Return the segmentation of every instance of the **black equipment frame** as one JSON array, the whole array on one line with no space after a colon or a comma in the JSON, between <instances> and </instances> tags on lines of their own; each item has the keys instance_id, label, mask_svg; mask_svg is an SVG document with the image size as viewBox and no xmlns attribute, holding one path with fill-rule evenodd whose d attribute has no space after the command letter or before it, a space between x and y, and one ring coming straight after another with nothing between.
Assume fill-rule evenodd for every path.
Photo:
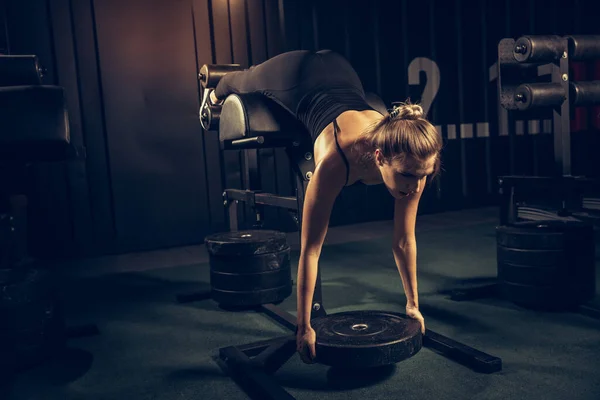
<instances>
[{"instance_id":1,"label":"black equipment frame","mask_svg":"<svg viewBox=\"0 0 600 400\"><path fill-rule=\"evenodd\" d=\"M286 363L296 352L296 317L290 313L273 304L263 304L254 309L264 314L278 323L283 327L290 330L290 334L257 342L220 348L216 363L252 398L267 400L294 399L276 380L274 373ZM244 153L244 173L246 189L227 189L223 192L224 206L228 208L230 231L236 231L241 227L238 220L239 204L241 201L253 209L256 214L256 227L260 228L261 224L263 207L268 206L285 209L291 214L297 226L301 244L301 225L304 196L314 168L311 142L297 139L285 147L296 180L295 197L266 193L261 190L257 148L241 148ZM423 337L423 346L432 350L439 354L480 373L493 373L502 370L502 359L483 352L428 329ZM328 315L323 303L321 284L321 273L318 269L315 289L312 301L311 319ZM179 302L186 302L211 299L211 294L209 290L199 293L178 296ZM225 143L223 149L237 148L233 143Z\"/></svg>"}]
</instances>

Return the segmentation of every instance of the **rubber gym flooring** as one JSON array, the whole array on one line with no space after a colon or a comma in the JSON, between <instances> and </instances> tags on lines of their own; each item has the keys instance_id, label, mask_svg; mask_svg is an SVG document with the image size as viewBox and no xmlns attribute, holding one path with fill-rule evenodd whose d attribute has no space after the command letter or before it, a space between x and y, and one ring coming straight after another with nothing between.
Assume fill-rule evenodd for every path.
<instances>
[{"instance_id":1,"label":"rubber gym flooring","mask_svg":"<svg viewBox=\"0 0 600 400\"><path fill-rule=\"evenodd\" d=\"M492 374L477 373L442 356L425 347L413 357L373 376L343 376L326 366L303 364L296 355L275 374L277 381L296 399L525 399L600 399L600 321L575 313L562 314L530 311L498 299L457 302L448 299L445 290L491 282L495 276L497 208L485 208L421 216L418 220L418 269L421 310L430 329L503 360L503 370ZM214 358L221 347L249 343L290 333L260 312L226 312L209 300L178 305L176 295L209 287L209 265L203 245L141 254L130 254L62 265L63 297L67 307L69 325L95 323L100 331L100 335L69 340L68 352L61 358L23 373L0 390L0 398L9 400L184 399L247 399L246 395L219 367ZM405 298L390 249L391 220L330 229L321 258L324 304L328 313L350 310L371 309L404 311ZM279 306L295 314L295 296L291 296ZM298 241L295 233L289 239L294 248ZM600 289L600 275L597 271L597 293ZM296 266L298 254L295 250L292 262ZM596 267L600 266L596 244Z\"/></svg>"}]
</instances>

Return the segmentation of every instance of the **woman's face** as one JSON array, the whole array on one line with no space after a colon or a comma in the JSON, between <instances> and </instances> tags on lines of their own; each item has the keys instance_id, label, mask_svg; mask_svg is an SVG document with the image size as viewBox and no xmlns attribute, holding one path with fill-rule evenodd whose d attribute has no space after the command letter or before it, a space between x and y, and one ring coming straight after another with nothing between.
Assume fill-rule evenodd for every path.
<instances>
[{"instance_id":1,"label":"woman's face","mask_svg":"<svg viewBox=\"0 0 600 400\"><path fill-rule=\"evenodd\" d=\"M391 195L397 199L401 199L423 190L426 183L426 178L434 172L436 157L434 156L426 160L418 160L409 156L403 161L395 160L390 163L386 162L379 150L376 150L375 158L377 167L379 168L384 183Z\"/></svg>"}]
</instances>

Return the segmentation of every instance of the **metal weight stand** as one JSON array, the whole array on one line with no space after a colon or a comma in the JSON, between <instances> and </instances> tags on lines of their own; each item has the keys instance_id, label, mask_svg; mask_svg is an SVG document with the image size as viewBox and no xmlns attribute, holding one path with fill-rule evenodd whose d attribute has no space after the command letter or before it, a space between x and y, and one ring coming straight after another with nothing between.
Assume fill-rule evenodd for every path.
<instances>
[{"instance_id":1,"label":"metal weight stand","mask_svg":"<svg viewBox=\"0 0 600 400\"><path fill-rule=\"evenodd\" d=\"M282 196L270 193L264 193L261 189L258 160L258 151L254 149L245 149L245 164L244 162L247 189L243 190L237 189L227 189L223 192L224 204L228 210L230 228L232 232L239 230L238 215L239 202L243 202L254 210L256 217L256 221L260 224L263 220L263 207L268 206L285 209L289 212L298 227L299 240L301 244L301 226L304 197L308 183L314 171L314 162L312 154L312 146L308 140L297 140L284 147L294 173L296 186L295 191L296 196ZM295 317L281 310L277 306L269 304L260 306L258 309L284 325L289 325L290 321L295 326ZM325 316L326 312L322 301L321 278L320 270L318 270L312 304L312 311L311 318Z\"/></svg>"},{"instance_id":2,"label":"metal weight stand","mask_svg":"<svg viewBox=\"0 0 600 400\"><path fill-rule=\"evenodd\" d=\"M571 175L571 116L573 107L600 104L600 81L584 82L574 82L570 80L569 69L569 62L600 59L600 36L534 36L521 36L516 40L509 38L502 39L498 46L498 96L501 107L509 111L508 121L500 121L510 127L510 114L514 112L531 113L552 111L555 170L554 174L549 176L524 176L512 175L498 177L498 187L500 207L499 225L513 225L519 220L518 209L519 202L541 196L553 199L557 206L556 216L568 216L582 209L584 192L600 193L600 182L596 179ZM488 297L499 297L499 283L451 291L450 298L457 301L472 300ZM600 319L600 310L590 305L581 305L577 311L590 317ZM544 75L550 75L550 82L544 82Z\"/></svg>"},{"instance_id":3,"label":"metal weight stand","mask_svg":"<svg viewBox=\"0 0 600 400\"><path fill-rule=\"evenodd\" d=\"M242 149L245 153L244 172L247 189L243 190L237 189L226 189L223 193L223 204L228 209L230 232L238 231L239 227L238 215L240 202L246 203L255 213L257 222L259 226L263 220L263 206L269 206L284 209L288 211L296 223L301 240L301 225L304 196L306 188L314 170L314 162L312 158L312 146L306 141L299 140L291 142L285 149L295 174L296 188L296 196L282 196L270 193L265 193L261 190L257 149ZM326 315L322 302L321 281L320 271L318 270L312 304L313 318ZM284 325L296 318L290 319L290 315L271 304L258 306L258 311L263 312ZM178 295L178 302L183 303L211 299L210 289L202 292ZM224 149L236 149L236 145L243 147L246 143L233 141L231 145Z\"/></svg>"}]
</instances>

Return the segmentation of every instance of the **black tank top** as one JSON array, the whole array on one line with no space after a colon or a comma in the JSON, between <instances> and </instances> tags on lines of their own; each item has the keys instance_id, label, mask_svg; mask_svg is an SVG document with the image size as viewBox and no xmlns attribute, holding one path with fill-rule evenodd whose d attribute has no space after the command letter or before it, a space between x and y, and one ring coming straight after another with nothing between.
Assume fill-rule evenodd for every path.
<instances>
[{"instance_id":1,"label":"black tank top","mask_svg":"<svg viewBox=\"0 0 600 400\"><path fill-rule=\"evenodd\" d=\"M346 157L341 148L338 142L337 135L338 130L340 130L338 125L337 123L337 119L333 119L334 132L334 136L337 148L346 166L346 178L345 185L343 186L347 185L349 177L349 164Z\"/></svg>"}]
</instances>

